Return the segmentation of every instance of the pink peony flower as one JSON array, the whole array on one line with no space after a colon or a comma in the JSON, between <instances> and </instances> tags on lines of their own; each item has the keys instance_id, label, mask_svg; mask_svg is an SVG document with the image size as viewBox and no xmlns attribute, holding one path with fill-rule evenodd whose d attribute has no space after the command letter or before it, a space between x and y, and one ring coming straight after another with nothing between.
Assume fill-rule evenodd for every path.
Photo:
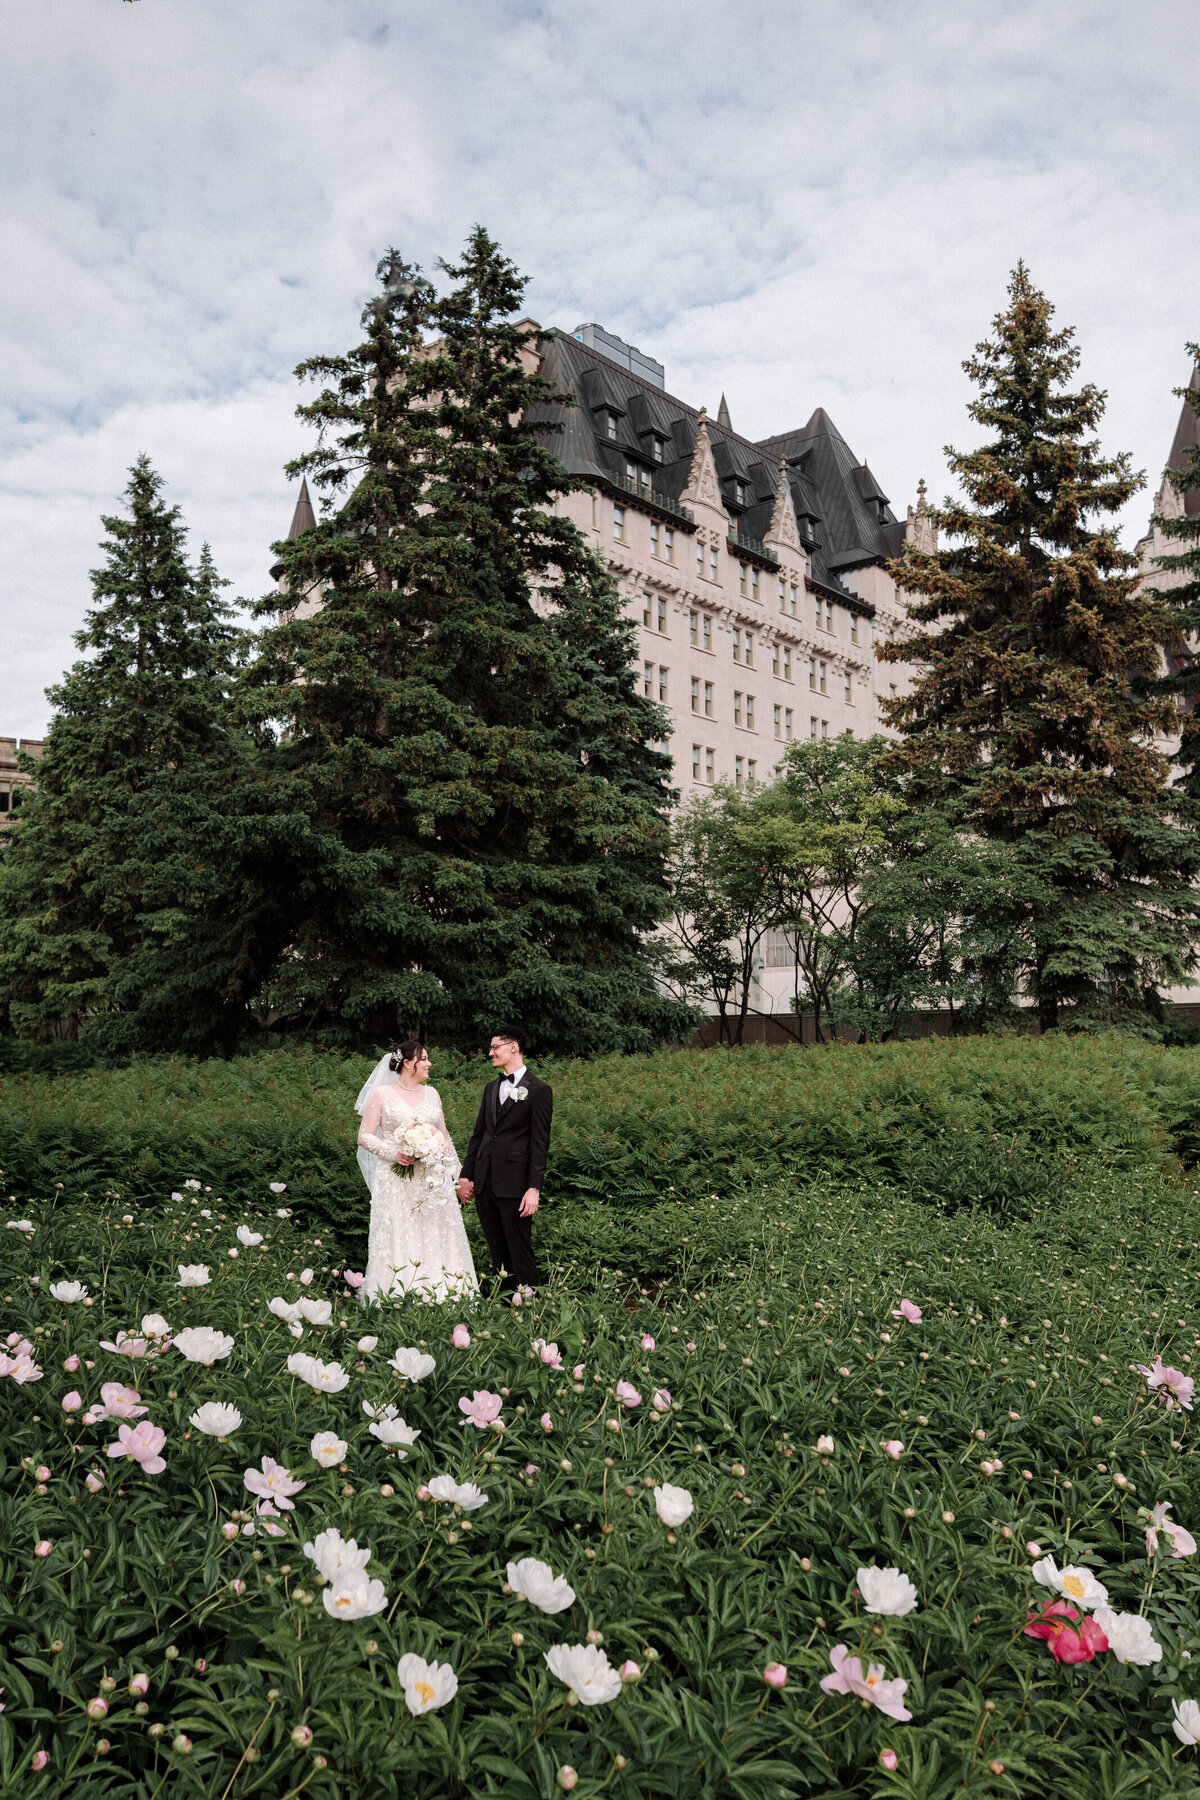
<instances>
[{"instance_id":1,"label":"pink peony flower","mask_svg":"<svg viewBox=\"0 0 1200 1800\"><path fill-rule=\"evenodd\" d=\"M251 1468L244 1471L244 1485L250 1493L264 1500L271 1500L284 1510L294 1510L294 1503L291 1496L304 1488L306 1483L292 1478L289 1471L274 1459L264 1455L259 1469Z\"/></svg>"},{"instance_id":2,"label":"pink peony flower","mask_svg":"<svg viewBox=\"0 0 1200 1800\"><path fill-rule=\"evenodd\" d=\"M655 1339L650 1334L644 1334L641 1339L641 1347L644 1352L652 1352L656 1347Z\"/></svg>"},{"instance_id":3,"label":"pink peony flower","mask_svg":"<svg viewBox=\"0 0 1200 1800\"><path fill-rule=\"evenodd\" d=\"M39 1772L46 1767L49 1761L49 1755L45 1750L39 1749L33 1756L31 1760L31 1767L34 1772Z\"/></svg>"},{"instance_id":4,"label":"pink peony flower","mask_svg":"<svg viewBox=\"0 0 1200 1800\"><path fill-rule=\"evenodd\" d=\"M348 1269L343 1270L343 1277L346 1283L350 1288L355 1289L359 1288L363 1283L365 1279L365 1274Z\"/></svg>"},{"instance_id":5,"label":"pink peony flower","mask_svg":"<svg viewBox=\"0 0 1200 1800\"><path fill-rule=\"evenodd\" d=\"M652 1397L652 1407L661 1412L666 1412L670 1410L672 1403L672 1397L669 1391L665 1389L657 1389Z\"/></svg>"},{"instance_id":6,"label":"pink peony flower","mask_svg":"<svg viewBox=\"0 0 1200 1800\"><path fill-rule=\"evenodd\" d=\"M785 1687L787 1680L787 1669L785 1665L778 1663L771 1663L764 1668L762 1677L765 1683L776 1690L781 1690Z\"/></svg>"},{"instance_id":7,"label":"pink peony flower","mask_svg":"<svg viewBox=\"0 0 1200 1800\"><path fill-rule=\"evenodd\" d=\"M852 1657L846 1646L836 1645L830 1653L832 1672L820 1681L822 1692L851 1694L872 1705L899 1722L909 1721L913 1715L902 1705L908 1682L899 1678L884 1680L885 1670L881 1665L869 1664L865 1673L860 1659Z\"/></svg>"},{"instance_id":8,"label":"pink peony flower","mask_svg":"<svg viewBox=\"0 0 1200 1800\"><path fill-rule=\"evenodd\" d=\"M129 1356L135 1358L144 1358L148 1350L148 1341L144 1338L126 1337L122 1336L115 1342L101 1339L100 1347L116 1354Z\"/></svg>"},{"instance_id":9,"label":"pink peony flower","mask_svg":"<svg viewBox=\"0 0 1200 1800\"><path fill-rule=\"evenodd\" d=\"M641 1404L641 1396L631 1384L623 1380L618 1380L615 1391L616 1397L626 1409L632 1410Z\"/></svg>"},{"instance_id":10,"label":"pink peony flower","mask_svg":"<svg viewBox=\"0 0 1200 1800\"><path fill-rule=\"evenodd\" d=\"M541 1363L556 1371L561 1371L562 1367L561 1354L557 1343L548 1343L541 1339L533 1339L532 1348L536 1353Z\"/></svg>"},{"instance_id":11,"label":"pink peony flower","mask_svg":"<svg viewBox=\"0 0 1200 1800\"><path fill-rule=\"evenodd\" d=\"M239 1535L239 1527L237 1523L233 1521L227 1521L221 1526L222 1535L227 1541L231 1541Z\"/></svg>"},{"instance_id":12,"label":"pink peony flower","mask_svg":"<svg viewBox=\"0 0 1200 1800\"><path fill-rule=\"evenodd\" d=\"M891 1749L885 1749L879 1752L879 1761L882 1767L893 1773L898 1767L898 1753Z\"/></svg>"},{"instance_id":13,"label":"pink peony flower","mask_svg":"<svg viewBox=\"0 0 1200 1800\"><path fill-rule=\"evenodd\" d=\"M105 1477L98 1472L93 1470L85 1478L85 1485L90 1493L94 1494L102 1490L105 1485Z\"/></svg>"},{"instance_id":14,"label":"pink peony flower","mask_svg":"<svg viewBox=\"0 0 1200 1800\"><path fill-rule=\"evenodd\" d=\"M61 1403L63 1411L69 1413L77 1411L82 1407L82 1397L77 1391L73 1390L63 1396Z\"/></svg>"},{"instance_id":15,"label":"pink peony flower","mask_svg":"<svg viewBox=\"0 0 1200 1800\"><path fill-rule=\"evenodd\" d=\"M102 1418L136 1418L146 1413L148 1408L140 1403L140 1395L137 1390L118 1382L108 1382L101 1385Z\"/></svg>"},{"instance_id":16,"label":"pink peony flower","mask_svg":"<svg viewBox=\"0 0 1200 1800\"><path fill-rule=\"evenodd\" d=\"M642 1672L638 1662L628 1658L621 1666L619 1672L622 1683L638 1682L641 1678Z\"/></svg>"},{"instance_id":17,"label":"pink peony flower","mask_svg":"<svg viewBox=\"0 0 1200 1800\"><path fill-rule=\"evenodd\" d=\"M502 1410L502 1397L486 1390L476 1390L470 1400L463 1396L458 1402L459 1410L464 1414L466 1422L480 1429L487 1429L499 1418Z\"/></svg>"},{"instance_id":18,"label":"pink peony flower","mask_svg":"<svg viewBox=\"0 0 1200 1800\"><path fill-rule=\"evenodd\" d=\"M51 1554L53 1546L50 1540L43 1539L36 1543L34 1549L35 1556L42 1558L48 1557Z\"/></svg>"},{"instance_id":19,"label":"pink peony flower","mask_svg":"<svg viewBox=\"0 0 1200 1800\"><path fill-rule=\"evenodd\" d=\"M997 1458L995 1459L986 1459L981 1462L981 1467L984 1473L989 1477L993 1476L1003 1469L1003 1464L1001 1460Z\"/></svg>"},{"instance_id":20,"label":"pink peony flower","mask_svg":"<svg viewBox=\"0 0 1200 1800\"><path fill-rule=\"evenodd\" d=\"M417 1498L421 1501L427 1500L430 1496L430 1488L425 1484L420 1484L417 1490Z\"/></svg>"},{"instance_id":21,"label":"pink peony flower","mask_svg":"<svg viewBox=\"0 0 1200 1800\"><path fill-rule=\"evenodd\" d=\"M554 1427L553 1421L549 1412L545 1412L541 1417L540 1424L544 1432L549 1433L553 1431Z\"/></svg>"},{"instance_id":22,"label":"pink peony flower","mask_svg":"<svg viewBox=\"0 0 1200 1800\"><path fill-rule=\"evenodd\" d=\"M80 1366L80 1360L77 1354L72 1353L64 1360L63 1365L64 1371L71 1373L75 1372Z\"/></svg>"},{"instance_id":23,"label":"pink peony flower","mask_svg":"<svg viewBox=\"0 0 1200 1800\"><path fill-rule=\"evenodd\" d=\"M106 1453L110 1458L123 1456L137 1462L147 1474L161 1473L167 1466L160 1452L166 1440L166 1431L153 1425L149 1419L143 1419L134 1428L124 1424L119 1427L117 1441L106 1446Z\"/></svg>"},{"instance_id":24,"label":"pink peony flower","mask_svg":"<svg viewBox=\"0 0 1200 1800\"><path fill-rule=\"evenodd\" d=\"M899 1460L903 1454L904 1448L903 1442L895 1438L884 1442L882 1446L888 1456L894 1460Z\"/></svg>"},{"instance_id":25,"label":"pink peony flower","mask_svg":"<svg viewBox=\"0 0 1200 1800\"><path fill-rule=\"evenodd\" d=\"M51 1471L49 1467L45 1465L39 1465L35 1471L35 1475L38 1482L45 1483L51 1478Z\"/></svg>"},{"instance_id":26,"label":"pink peony flower","mask_svg":"<svg viewBox=\"0 0 1200 1800\"><path fill-rule=\"evenodd\" d=\"M1169 1411L1177 1406L1192 1411L1192 1400L1195 1383L1194 1378L1172 1368L1164 1366L1160 1357L1156 1357L1152 1366L1136 1365L1146 1379L1147 1387L1151 1394L1162 1399Z\"/></svg>"},{"instance_id":27,"label":"pink peony flower","mask_svg":"<svg viewBox=\"0 0 1200 1800\"><path fill-rule=\"evenodd\" d=\"M898 1308L892 1310L892 1316L897 1318L902 1317L910 1323L917 1324L922 1322L922 1309L907 1299L902 1299Z\"/></svg>"},{"instance_id":28,"label":"pink peony flower","mask_svg":"<svg viewBox=\"0 0 1200 1800\"><path fill-rule=\"evenodd\" d=\"M454 1347L461 1349L467 1349L471 1343L471 1337L468 1329L465 1324L460 1323L455 1325L451 1334L451 1340Z\"/></svg>"},{"instance_id":29,"label":"pink peony flower","mask_svg":"<svg viewBox=\"0 0 1200 1800\"><path fill-rule=\"evenodd\" d=\"M1023 1634L1046 1641L1052 1655L1061 1663L1072 1664L1093 1660L1096 1654L1107 1651L1109 1646L1106 1634L1090 1614L1082 1614L1062 1599L1042 1603L1040 1615L1031 1612Z\"/></svg>"},{"instance_id":30,"label":"pink peony flower","mask_svg":"<svg viewBox=\"0 0 1200 1800\"><path fill-rule=\"evenodd\" d=\"M1147 1556L1155 1555L1157 1548L1157 1534L1159 1530L1165 1532L1171 1544L1173 1558L1181 1558L1196 1553L1197 1545L1195 1537L1184 1528L1166 1517L1172 1503L1166 1502L1156 1506L1148 1516L1149 1522L1146 1534Z\"/></svg>"},{"instance_id":31,"label":"pink peony flower","mask_svg":"<svg viewBox=\"0 0 1200 1800\"><path fill-rule=\"evenodd\" d=\"M583 1379L585 1371L585 1365L581 1363L573 1368L572 1374L574 1380L578 1381Z\"/></svg>"}]
</instances>

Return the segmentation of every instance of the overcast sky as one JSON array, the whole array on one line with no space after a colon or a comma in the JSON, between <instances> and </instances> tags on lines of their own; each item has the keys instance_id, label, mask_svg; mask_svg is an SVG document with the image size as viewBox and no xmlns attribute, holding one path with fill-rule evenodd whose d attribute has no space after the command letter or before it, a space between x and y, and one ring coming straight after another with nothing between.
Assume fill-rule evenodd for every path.
<instances>
[{"instance_id":1,"label":"overcast sky","mask_svg":"<svg viewBox=\"0 0 1200 1800\"><path fill-rule=\"evenodd\" d=\"M758 437L797 425L823 404L902 513L923 475L935 497L947 491L943 445L974 442L961 363L1003 302L1007 273L1020 256L1080 337L1084 375L1110 391L1104 444L1129 450L1157 485L1200 323L1196 208L1198 35L1195 0L1069 0L655 0L560 0L543 5L497 0L8 0L3 7L3 390L0 401L0 734L41 735L50 717L43 691L73 658L103 511L112 510L133 457L147 451L185 512L195 550L207 538L234 595L257 596L295 500L281 465L307 444L292 369L302 356L350 346L380 252L391 243L429 268L481 220L530 277L526 310L546 325L597 320L665 362L670 390L713 411L724 390L736 429ZM1144 530L1149 495L1128 508L1127 542Z\"/></svg>"}]
</instances>

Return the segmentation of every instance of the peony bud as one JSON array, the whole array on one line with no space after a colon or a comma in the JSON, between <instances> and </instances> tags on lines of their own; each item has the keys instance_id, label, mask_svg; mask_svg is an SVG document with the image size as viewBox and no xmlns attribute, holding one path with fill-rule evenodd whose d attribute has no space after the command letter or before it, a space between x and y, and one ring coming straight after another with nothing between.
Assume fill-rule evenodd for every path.
<instances>
[{"instance_id":1,"label":"peony bud","mask_svg":"<svg viewBox=\"0 0 1200 1800\"><path fill-rule=\"evenodd\" d=\"M893 1749L884 1749L879 1754L879 1761L882 1767L890 1772L895 1771L898 1766L898 1755Z\"/></svg>"},{"instance_id":2,"label":"peony bud","mask_svg":"<svg viewBox=\"0 0 1200 1800\"><path fill-rule=\"evenodd\" d=\"M774 1689L781 1690L785 1687L787 1680L787 1671L786 1666L778 1663L772 1663L763 1668L763 1681Z\"/></svg>"},{"instance_id":3,"label":"peony bud","mask_svg":"<svg viewBox=\"0 0 1200 1800\"><path fill-rule=\"evenodd\" d=\"M569 1765L564 1765L559 1768L557 1776L557 1784L563 1791L568 1792L574 1789L578 1781L578 1775L575 1769Z\"/></svg>"},{"instance_id":4,"label":"peony bud","mask_svg":"<svg viewBox=\"0 0 1200 1800\"><path fill-rule=\"evenodd\" d=\"M96 1697L89 1702L86 1709L88 1718L93 1721L100 1721L106 1717L109 1709L107 1701L101 1697Z\"/></svg>"},{"instance_id":5,"label":"peony bud","mask_svg":"<svg viewBox=\"0 0 1200 1800\"><path fill-rule=\"evenodd\" d=\"M34 1546L34 1554L41 1558L47 1557L51 1554L53 1546L50 1540L42 1539Z\"/></svg>"}]
</instances>

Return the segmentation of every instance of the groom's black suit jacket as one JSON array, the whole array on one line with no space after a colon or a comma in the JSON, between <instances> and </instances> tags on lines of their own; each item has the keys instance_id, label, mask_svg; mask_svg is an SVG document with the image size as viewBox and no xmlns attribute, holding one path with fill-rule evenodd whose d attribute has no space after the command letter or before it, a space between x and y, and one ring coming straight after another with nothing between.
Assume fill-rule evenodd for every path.
<instances>
[{"instance_id":1,"label":"groom's black suit jacket","mask_svg":"<svg viewBox=\"0 0 1200 1800\"><path fill-rule=\"evenodd\" d=\"M463 1161L461 1176L481 1186L486 1182L497 1199L521 1199L528 1188L542 1189L550 1139L553 1097L551 1087L527 1070L519 1083L529 1094L525 1101L511 1099L500 1106L499 1095L502 1077L492 1080L485 1089L478 1118Z\"/></svg>"}]
</instances>

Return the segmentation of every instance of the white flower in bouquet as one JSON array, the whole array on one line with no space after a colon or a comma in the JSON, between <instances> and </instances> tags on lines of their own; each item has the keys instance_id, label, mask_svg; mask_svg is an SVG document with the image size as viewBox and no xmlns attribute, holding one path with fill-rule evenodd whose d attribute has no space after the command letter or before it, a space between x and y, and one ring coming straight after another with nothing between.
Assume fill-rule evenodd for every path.
<instances>
[{"instance_id":1,"label":"white flower in bouquet","mask_svg":"<svg viewBox=\"0 0 1200 1800\"><path fill-rule=\"evenodd\" d=\"M398 1660L397 1673L404 1692L405 1701L411 1714L417 1717L452 1701L458 1690L457 1676L449 1664L430 1663L414 1653L407 1653Z\"/></svg>"},{"instance_id":2,"label":"white flower in bouquet","mask_svg":"<svg viewBox=\"0 0 1200 1800\"><path fill-rule=\"evenodd\" d=\"M310 1443L310 1455L323 1467L331 1467L341 1462L346 1456L348 1448L347 1442L331 1431L315 1434Z\"/></svg>"},{"instance_id":3,"label":"white flower in bouquet","mask_svg":"<svg viewBox=\"0 0 1200 1800\"><path fill-rule=\"evenodd\" d=\"M414 1444L421 1434L420 1430L409 1427L400 1416L377 1420L370 1425L369 1432L384 1444L390 1447L397 1447L397 1454L400 1459L405 1459L408 1449Z\"/></svg>"},{"instance_id":4,"label":"white flower in bouquet","mask_svg":"<svg viewBox=\"0 0 1200 1800\"><path fill-rule=\"evenodd\" d=\"M49 1285L48 1291L52 1297L64 1304L76 1303L86 1297L88 1290L82 1282L62 1280Z\"/></svg>"},{"instance_id":5,"label":"white flower in bouquet","mask_svg":"<svg viewBox=\"0 0 1200 1800\"><path fill-rule=\"evenodd\" d=\"M428 1484L429 1494L436 1501L458 1505L466 1512L478 1510L488 1502L488 1495L473 1483L458 1484L448 1474L433 1478Z\"/></svg>"},{"instance_id":6,"label":"white flower in bouquet","mask_svg":"<svg viewBox=\"0 0 1200 1800\"><path fill-rule=\"evenodd\" d=\"M612 1667L603 1651L594 1644L556 1645L544 1654L544 1659L551 1672L570 1689L586 1707L613 1701L622 1690L620 1673Z\"/></svg>"},{"instance_id":7,"label":"white flower in bouquet","mask_svg":"<svg viewBox=\"0 0 1200 1800\"><path fill-rule=\"evenodd\" d=\"M515 1595L526 1600L546 1614L556 1614L569 1608L575 1601L575 1592L564 1577L556 1577L549 1565L535 1558L524 1558L507 1564L507 1580Z\"/></svg>"},{"instance_id":8,"label":"white flower in bouquet","mask_svg":"<svg viewBox=\"0 0 1200 1800\"><path fill-rule=\"evenodd\" d=\"M261 1244L263 1240L263 1235L253 1231L244 1224L238 1226L236 1235L240 1243L245 1247L255 1247Z\"/></svg>"},{"instance_id":9,"label":"white flower in bouquet","mask_svg":"<svg viewBox=\"0 0 1200 1800\"><path fill-rule=\"evenodd\" d=\"M399 1376L414 1382L419 1381L433 1372L436 1367L436 1358L413 1347L401 1347L395 1351L388 1364Z\"/></svg>"},{"instance_id":10,"label":"white flower in bouquet","mask_svg":"<svg viewBox=\"0 0 1200 1800\"><path fill-rule=\"evenodd\" d=\"M353 1620L375 1615L383 1611L388 1603L382 1580L369 1578L361 1568L342 1571L322 1593L324 1608L331 1617L346 1620Z\"/></svg>"},{"instance_id":11,"label":"white flower in bouquet","mask_svg":"<svg viewBox=\"0 0 1200 1800\"><path fill-rule=\"evenodd\" d=\"M857 1584L862 1594L865 1608L868 1613L887 1616L904 1617L918 1606L917 1592L909 1577L895 1568L860 1567L856 1573Z\"/></svg>"},{"instance_id":12,"label":"white flower in bouquet","mask_svg":"<svg viewBox=\"0 0 1200 1800\"><path fill-rule=\"evenodd\" d=\"M201 1287L210 1284L211 1278L209 1268L204 1265L178 1265L179 1279L176 1285L182 1288L188 1288Z\"/></svg>"},{"instance_id":13,"label":"white flower in bouquet","mask_svg":"<svg viewBox=\"0 0 1200 1800\"><path fill-rule=\"evenodd\" d=\"M288 1357L286 1366L289 1372L305 1382L316 1392L335 1393L342 1391L349 1383L350 1377L337 1362L325 1363L305 1353L297 1352Z\"/></svg>"},{"instance_id":14,"label":"white flower in bouquet","mask_svg":"<svg viewBox=\"0 0 1200 1800\"><path fill-rule=\"evenodd\" d=\"M656 1510L660 1521L669 1527L681 1526L692 1514L694 1507L693 1497L687 1489L667 1483L655 1486L653 1491Z\"/></svg>"},{"instance_id":15,"label":"white flower in bouquet","mask_svg":"<svg viewBox=\"0 0 1200 1800\"><path fill-rule=\"evenodd\" d=\"M235 1405L217 1402L207 1402L191 1415L189 1422L196 1431L223 1440L239 1429L243 1422L243 1416Z\"/></svg>"},{"instance_id":16,"label":"white flower in bouquet","mask_svg":"<svg viewBox=\"0 0 1200 1800\"><path fill-rule=\"evenodd\" d=\"M330 1581L349 1571L364 1570L369 1562L371 1553L369 1546L359 1547L354 1539L344 1540L336 1527L328 1527L303 1546L304 1554L310 1558L321 1575Z\"/></svg>"},{"instance_id":17,"label":"white flower in bouquet","mask_svg":"<svg viewBox=\"0 0 1200 1800\"><path fill-rule=\"evenodd\" d=\"M234 1338L211 1327L185 1328L173 1338L173 1345L188 1361L210 1366L216 1361L228 1357L234 1346Z\"/></svg>"},{"instance_id":18,"label":"white flower in bouquet","mask_svg":"<svg viewBox=\"0 0 1200 1800\"><path fill-rule=\"evenodd\" d=\"M396 1135L397 1150L400 1154L413 1158L415 1164L441 1165L448 1159L444 1137L432 1125L420 1120L415 1120ZM414 1167L396 1164L397 1174L410 1179L414 1173Z\"/></svg>"}]
</instances>

